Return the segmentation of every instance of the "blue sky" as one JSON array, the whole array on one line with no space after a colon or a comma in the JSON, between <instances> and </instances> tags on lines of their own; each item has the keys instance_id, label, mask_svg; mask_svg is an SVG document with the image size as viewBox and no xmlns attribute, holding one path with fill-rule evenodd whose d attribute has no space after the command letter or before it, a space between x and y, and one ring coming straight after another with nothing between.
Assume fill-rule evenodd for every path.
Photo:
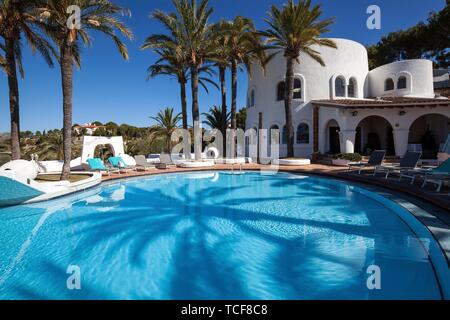
<instances>
[{"instance_id":1,"label":"blue sky","mask_svg":"<svg viewBox=\"0 0 450 320\"><path fill-rule=\"evenodd\" d=\"M163 108L171 106L180 111L179 88L176 81L166 77L160 77L146 82L146 68L155 61L155 56L147 51L140 51L139 48L147 35L164 31L156 22L149 19L149 13L156 9L172 11L172 2L168 0L117 0L116 2L132 10L132 17L126 21L136 35L134 41L127 43L130 51L130 61L123 61L111 42L98 34L93 33L94 45L83 50L82 59L82 69L75 72L74 85L73 118L74 123L85 123L95 121L125 123L137 126L149 126L152 121L148 118ZM445 5L445 0L339 0L319 0L314 2L323 4L324 17L335 17L336 21L326 36L346 38L361 42L366 45L375 44L382 36L394 31L406 28L426 19L431 11L440 11ZM50 69L40 57L31 55L26 46L24 52L25 79L20 81L21 113L21 129L34 131L62 127L62 100L59 67ZM209 0L214 9L213 22L222 18L231 19L237 15L247 16L254 20L258 28L266 28L264 20L267 12L272 4L281 5L286 0ZM6 77L0 73L0 132L9 132L9 109ZM366 25L367 16L366 9L371 4L380 5L382 12L382 30L367 30ZM199 98L201 111L205 113L212 105L220 103L219 91L211 87L209 95L202 91ZM238 108L245 105L247 78L243 72L239 77Z\"/></svg>"}]
</instances>

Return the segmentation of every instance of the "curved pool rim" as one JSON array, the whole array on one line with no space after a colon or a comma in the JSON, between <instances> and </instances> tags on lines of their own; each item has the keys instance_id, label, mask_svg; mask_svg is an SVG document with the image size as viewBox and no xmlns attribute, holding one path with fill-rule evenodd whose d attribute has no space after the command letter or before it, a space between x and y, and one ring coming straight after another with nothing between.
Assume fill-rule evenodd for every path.
<instances>
[{"instance_id":1,"label":"curved pool rim","mask_svg":"<svg viewBox=\"0 0 450 320\"><path fill-rule=\"evenodd\" d=\"M237 174L255 173L268 174L282 174L287 176L302 177L310 177L320 179L329 184L334 185L340 185L345 184L352 191L358 192L380 203L396 214L410 229L421 243L427 253L430 262L436 277L442 299L446 300L450 300L450 263L447 258L443 249L428 227L417 218L412 211L417 209L423 211L428 212L419 205L409 200L402 197L401 192L393 192L392 190L367 183L352 181L344 178L334 177L330 175L310 172L306 173L281 170L275 173L258 169L245 169L240 173L225 169L213 170L215 169L206 169L204 170L186 170L178 172L163 172L138 176L124 176L105 181L96 186L69 194L63 195L54 199L41 201L43 203L54 201L61 199L73 198L78 200L84 198L89 194L105 186L113 185L122 182L141 180L153 179L158 176L197 175L216 173ZM428 204L433 207L432 203ZM398 200L402 200L401 204Z\"/></svg>"}]
</instances>

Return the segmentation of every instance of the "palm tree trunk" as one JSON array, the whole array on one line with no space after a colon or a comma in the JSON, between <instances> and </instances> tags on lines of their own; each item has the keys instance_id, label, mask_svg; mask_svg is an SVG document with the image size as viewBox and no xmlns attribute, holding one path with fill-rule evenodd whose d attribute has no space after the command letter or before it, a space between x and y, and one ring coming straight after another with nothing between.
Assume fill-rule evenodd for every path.
<instances>
[{"instance_id":1,"label":"palm tree trunk","mask_svg":"<svg viewBox=\"0 0 450 320\"><path fill-rule=\"evenodd\" d=\"M186 81L180 80L179 79L180 89L181 104L182 110L182 116L183 128L184 130L188 130L187 102L186 97Z\"/></svg>"},{"instance_id":2,"label":"palm tree trunk","mask_svg":"<svg viewBox=\"0 0 450 320\"><path fill-rule=\"evenodd\" d=\"M17 76L15 53L14 52L15 42L16 40L12 38L6 38L5 42L6 50L5 56L7 65L7 71L9 91L10 112L11 124L11 144L12 160L16 160L20 159L21 155L20 144L20 124L19 101L19 92Z\"/></svg>"},{"instance_id":3,"label":"palm tree trunk","mask_svg":"<svg viewBox=\"0 0 450 320\"><path fill-rule=\"evenodd\" d=\"M171 145L171 137L172 139L171 135L167 135L166 137L167 141L167 146L166 144L167 149L167 153L170 155L172 150Z\"/></svg>"},{"instance_id":4,"label":"palm tree trunk","mask_svg":"<svg viewBox=\"0 0 450 320\"><path fill-rule=\"evenodd\" d=\"M222 127L223 145L223 149L222 154L224 159L226 156L226 146L227 118L227 111L226 84L226 80L225 76L226 68L222 66L219 66L219 75L221 87L222 110Z\"/></svg>"},{"instance_id":5,"label":"palm tree trunk","mask_svg":"<svg viewBox=\"0 0 450 320\"><path fill-rule=\"evenodd\" d=\"M292 110L293 96L294 84L293 59L290 57L286 57L286 64L287 62L286 71L286 75L285 79L286 83L285 88L285 110L286 120L287 142L287 157L294 157L294 136L293 127Z\"/></svg>"},{"instance_id":6,"label":"palm tree trunk","mask_svg":"<svg viewBox=\"0 0 450 320\"><path fill-rule=\"evenodd\" d=\"M61 74L62 80L63 102L63 140L64 162L63 168L61 176L61 180L68 180L70 173L70 165L72 149L72 102L73 80L73 59L70 47L66 44L61 45Z\"/></svg>"},{"instance_id":7,"label":"palm tree trunk","mask_svg":"<svg viewBox=\"0 0 450 320\"><path fill-rule=\"evenodd\" d=\"M190 160L191 145L188 142L189 135L188 132L188 120L187 109L186 88L186 80L179 80L180 86L180 92L182 111L182 119L184 132L183 141L183 152L186 159L189 157ZM170 151L171 153L171 148Z\"/></svg>"},{"instance_id":8,"label":"palm tree trunk","mask_svg":"<svg viewBox=\"0 0 450 320\"><path fill-rule=\"evenodd\" d=\"M235 140L237 125L237 119L236 115L237 111L237 81L238 65L234 58L231 64L232 82L232 94L231 117L232 140L231 146L232 158L235 158L236 154L236 145Z\"/></svg>"},{"instance_id":9,"label":"palm tree trunk","mask_svg":"<svg viewBox=\"0 0 450 320\"><path fill-rule=\"evenodd\" d=\"M231 128L236 131L237 125L237 121L236 116L237 110L236 112L237 106L237 80L238 66L236 60L233 59L231 68L232 78L232 95L231 116Z\"/></svg>"},{"instance_id":10,"label":"palm tree trunk","mask_svg":"<svg viewBox=\"0 0 450 320\"><path fill-rule=\"evenodd\" d=\"M201 127L199 128L196 126L200 126L200 116L198 100L198 85L199 81L198 76L198 66L194 64L191 68L191 78L192 100L192 112L194 127L194 146L195 160L199 161L201 158L202 149L201 136L202 132L201 131ZM200 130L200 132L197 131Z\"/></svg>"}]
</instances>

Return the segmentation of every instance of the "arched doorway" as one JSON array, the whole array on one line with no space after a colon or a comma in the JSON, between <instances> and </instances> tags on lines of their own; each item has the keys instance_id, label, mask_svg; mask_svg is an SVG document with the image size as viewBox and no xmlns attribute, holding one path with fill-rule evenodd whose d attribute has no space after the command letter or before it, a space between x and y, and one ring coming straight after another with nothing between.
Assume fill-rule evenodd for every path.
<instances>
[{"instance_id":1,"label":"arched doorway","mask_svg":"<svg viewBox=\"0 0 450 320\"><path fill-rule=\"evenodd\" d=\"M333 119L328 122L328 123L326 127L327 145L327 153L332 154L338 154L341 152L340 139L340 127L337 121Z\"/></svg>"},{"instance_id":2,"label":"arched doorway","mask_svg":"<svg viewBox=\"0 0 450 320\"><path fill-rule=\"evenodd\" d=\"M386 154L391 156L395 155L395 146L394 142L393 129L390 123L385 118L378 116L370 116L363 119L359 124L356 129L355 148L355 152L364 155L370 155L375 150L386 150Z\"/></svg>"},{"instance_id":3,"label":"arched doorway","mask_svg":"<svg viewBox=\"0 0 450 320\"><path fill-rule=\"evenodd\" d=\"M113 156L114 156L115 153L114 152L113 146L109 144L100 144L95 147L94 156L96 158L100 158L104 161Z\"/></svg>"},{"instance_id":4,"label":"arched doorway","mask_svg":"<svg viewBox=\"0 0 450 320\"><path fill-rule=\"evenodd\" d=\"M436 159L439 151L445 142L450 133L450 119L444 115L436 114L429 114L420 117L414 121L410 127L408 143L410 148L418 149L422 151L424 159Z\"/></svg>"}]
</instances>

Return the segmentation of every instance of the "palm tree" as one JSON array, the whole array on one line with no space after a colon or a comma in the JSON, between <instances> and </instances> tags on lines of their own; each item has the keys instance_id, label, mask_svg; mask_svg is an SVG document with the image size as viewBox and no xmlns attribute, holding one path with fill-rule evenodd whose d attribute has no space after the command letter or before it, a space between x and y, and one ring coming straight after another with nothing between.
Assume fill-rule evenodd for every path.
<instances>
[{"instance_id":1,"label":"palm tree","mask_svg":"<svg viewBox=\"0 0 450 320\"><path fill-rule=\"evenodd\" d=\"M31 47L33 52L39 51L49 65L53 66L51 55L53 50L47 41L38 33L36 28L39 17L39 12L37 11L38 1L28 0L17 1L13 0L0 0L0 37L4 39L1 49L4 53L2 67L7 74L9 91L9 97L11 121L11 148L13 160L20 159L20 114L19 91L17 70L23 78L24 74L21 61L22 51L22 44L21 39L23 35Z\"/></svg>"},{"instance_id":2,"label":"palm tree","mask_svg":"<svg viewBox=\"0 0 450 320\"><path fill-rule=\"evenodd\" d=\"M212 106L214 107L211 107L208 113L204 113L202 114L206 119L206 120L202 122L207 125L211 128L213 129L222 130L223 124L224 122L228 127L229 121L230 123L231 114L227 112L225 118L223 118L223 114L221 109L217 106Z\"/></svg>"},{"instance_id":3,"label":"palm tree","mask_svg":"<svg viewBox=\"0 0 450 320\"><path fill-rule=\"evenodd\" d=\"M287 157L294 157L294 134L292 118L292 106L294 86L294 71L293 73L294 61L300 63L300 53L304 53L323 66L326 66L318 51L311 46L323 46L337 49L337 45L332 40L320 38L320 35L329 31L328 28L335 20L329 19L319 21L322 11L320 5L311 7L311 0L299 0L296 5L293 0L289 0L281 10L274 5L272 7L268 17L265 21L269 24L269 29L260 33L267 38L267 44L266 49L271 50L276 50L277 53L282 52L286 58L285 95L285 106L287 137Z\"/></svg>"},{"instance_id":4,"label":"palm tree","mask_svg":"<svg viewBox=\"0 0 450 320\"><path fill-rule=\"evenodd\" d=\"M168 152L170 153L172 144L172 135L175 131L175 130L179 128L179 123L182 119L182 114L180 113L174 115L174 108L166 108L158 113L156 117L151 117L155 122L156 120L156 125L150 128L151 135L162 136L166 139L167 147Z\"/></svg>"},{"instance_id":5,"label":"palm tree","mask_svg":"<svg viewBox=\"0 0 450 320\"><path fill-rule=\"evenodd\" d=\"M226 20L222 20L216 24L212 27L214 46L214 56L209 59L214 62L215 66L219 69L219 77L221 96L221 110L222 114L221 119L224 121L219 129L221 130L223 137L223 155L226 155L226 136L228 125L226 121L228 112L227 109L226 76L226 71L230 66L230 54L229 37L228 30L229 24Z\"/></svg>"},{"instance_id":6,"label":"palm tree","mask_svg":"<svg viewBox=\"0 0 450 320\"><path fill-rule=\"evenodd\" d=\"M249 73L251 73L251 64L256 60L264 67L267 62L262 47L263 47L260 36L255 27L253 22L249 19L238 15L233 21L229 21L225 27L228 38L229 54L229 58L231 71L232 91L231 116L231 128L236 131L237 127L236 117L237 107L237 81L238 69L241 64L245 65Z\"/></svg>"},{"instance_id":7,"label":"palm tree","mask_svg":"<svg viewBox=\"0 0 450 320\"><path fill-rule=\"evenodd\" d=\"M191 80L192 102L192 114L194 125L200 122L200 115L198 99L199 74L204 63L213 55L213 47L211 27L209 23L209 19L213 11L209 6L209 0L201 0L197 6L197 0L173 0L176 9L176 13L169 15L174 23L178 25L181 32L182 45L188 57ZM201 160L202 146L198 141L194 146L195 160Z\"/></svg>"},{"instance_id":8,"label":"palm tree","mask_svg":"<svg viewBox=\"0 0 450 320\"><path fill-rule=\"evenodd\" d=\"M158 42L151 37L147 38L147 39L141 49L147 49L152 48L155 53L160 57L153 65L149 66L147 70L148 74L147 80L160 75L164 75L176 78L180 86L180 95L182 111L182 115L183 129L188 130L186 88L186 84L190 78L189 73L189 69L183 57L180 53L181 48L176 50L171 49L170 47ZM210 83L217 87L217 85L207 77L201 76L199 78L199 83L208 93L207 83ZM210 75L214 74L209 65L205 65L199 70L201 75L203 73Z\"/></svg>"},{"instance_id":9,"label":"palm tree","mask_svg":"<svg viewBox=\"0 0 450 320\"><path fill-rule=\"evenodd\" d=\"M167 48L167 49L158 50L160 49L153 50L161 57L156 62L148 68L148 79L161 75L172 76L176 78L180 87L180 94L182 114L183 129L188 130L187 102L186 97L186 86L188 79L188 68L184 58L179 50L172 50ZM145 49L152 47L151 40L147 39L142 48Z\"/></svg>"},{"instance_id":10,"label":"palm tree","mask_svg":"<svg viewBox=\"0 0 450 320\"><path fill-rule=\"evenodd\" d=\"M43 3L42 11L43 21L40 23L47 33L59 49L59 59L61 71L63 98L63 103L64 123L63 127L64 143L64 164L61 177L61 180L66 180L69 176L70 172L72 124L72 101L73 79L73 70L74 64L80 68L81 60L80 46L83 45L91 45L91 38L89 34L91 30L98 31L112 39L124 59L128 60L129 57L127 48L115 32L118 31L124 36L129 39L134 38L131 30L122 23L116 16L121 15L130 16L129 11L106 0L48 0ZM79 25L71 25L69 19L69 15L66 10L73 5L79 6L81 12Z\"/></svg>"},{"instance_id":11,"label":"palm tree","mask_svg":"<svg viewBox=\"0 0 450 320\"><path fill-rule=\"evenodd\" d=\"M150 16L157 20L170 31L170 36L159 34L153 34L146 39L140 49L151 49L159 56L159 60L148 68L148 78L152 78L161 75L172 76L176 78L180 86L180 94L182 113L183 129L188 130L186 91L186 86L188 79L188 74L189 66L188 57L183 47L183 40L181 26L173 15L167 15L164 11L156 10Z\"/></svg>"}]
</instances>

